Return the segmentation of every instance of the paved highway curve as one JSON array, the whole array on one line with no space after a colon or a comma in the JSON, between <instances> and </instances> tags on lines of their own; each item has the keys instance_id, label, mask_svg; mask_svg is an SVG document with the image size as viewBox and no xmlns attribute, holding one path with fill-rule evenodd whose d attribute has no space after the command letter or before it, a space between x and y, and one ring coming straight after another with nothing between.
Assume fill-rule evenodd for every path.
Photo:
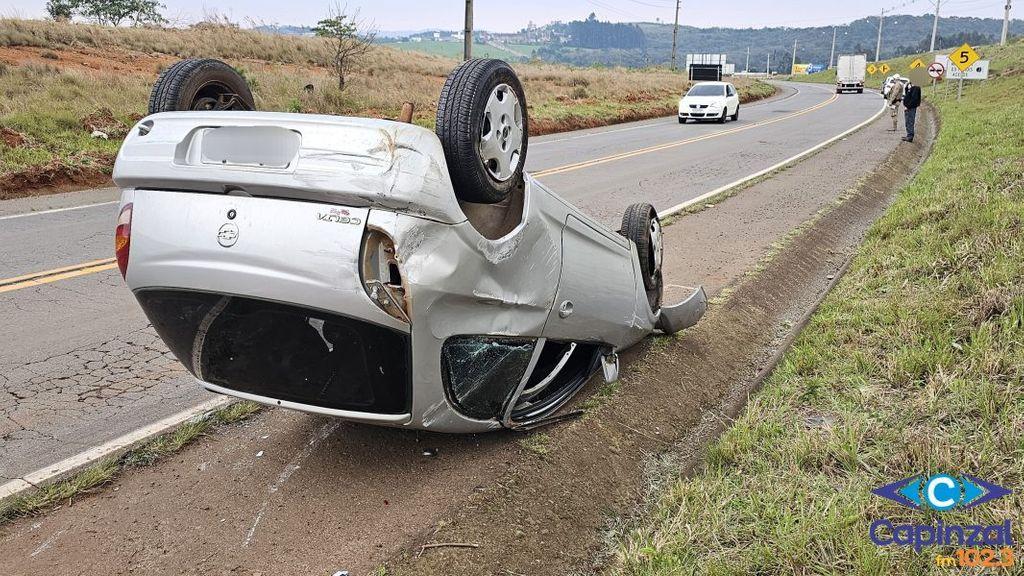
<instances>
[{"instance_id":1,"label":"paved highway curve","mask_svg":"<svg viewBox=\"0 0 1024 576\"><path fill-rule=\"evenodd\" d=\"M209 400L211 395L199 389L149 329L147 322L110 261L116 204L110 203L40 214L12 215L0 205L0 292L0 321L4 334L0 356L0 484ZM867 120L877 112L881 103L875 94L835 96L827 87L780 83L780 95L764 102L743 106L738 122L679 125L674 117L531 139L527 168L556 192L605 223L617 228L622 209L633 201L650 200L660 211L781 162Z\"/></svg>"}]
</instances>

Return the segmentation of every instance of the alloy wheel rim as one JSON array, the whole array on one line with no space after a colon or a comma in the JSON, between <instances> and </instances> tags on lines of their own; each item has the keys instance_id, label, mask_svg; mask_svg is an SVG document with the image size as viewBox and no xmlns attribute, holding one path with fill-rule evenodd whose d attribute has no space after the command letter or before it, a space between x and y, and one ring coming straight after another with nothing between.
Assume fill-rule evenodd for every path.
<instances>
[{"instance_id":1,"label":"alloy wheel rim","mask_svg":"<svg viewBox=\"0 0 1024 576\"><path fill-rule=\"evenodd\" d=\"M490 176L500 182L505 182L515 174L521 160L524 137L522 107L513 89L507 84L500 84L493 89L484 108L478 147L480 156Z\"/></svg>"}]
</instances>

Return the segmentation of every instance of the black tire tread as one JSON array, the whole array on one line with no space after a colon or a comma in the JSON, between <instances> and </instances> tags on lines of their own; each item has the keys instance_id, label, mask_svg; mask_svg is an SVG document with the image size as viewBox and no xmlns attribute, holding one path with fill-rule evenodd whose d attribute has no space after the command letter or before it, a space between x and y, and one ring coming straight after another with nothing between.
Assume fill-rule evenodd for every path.
<instances>
[{"instance_id":1,"label":"black tire tread","mask_svg":"<svg viewBox=\"0 0 1024 576\"><path fill-rule=\"evenodd\" d=\"M475 102L471 96L478 93L496 70L503 67L511 69L505 61L490 59L471 59L459 65L447 78L438 100L435 131L441 141L453 186L459 199L470 202L495 203L504 200L507 194L496 190L482 170L482 163L476 150L477 135L474 129ZM510 182L509 188L520 185L528 146L528 122L525 95L520 84L515 86L523 113L524 137L518 173Z\"/></svg>"},{"instance_id":2,"label":"black tire tread","mask_svg":"<svg viewBox=\"0 0 1024 576\"><path fill-rule=\"evenodd\" d=\"M182 94L190 79L208 69L216 69L238 75L234 69L220 60L208 58L195 58L182 60L165 69L159 76L152 89L149 101L149 114L161 112L181 110L180 105ZM237 95L255 109L253 96L246 82L239 76L245 90Z\"/></svg>"},{"instance_id":3,"label":"black tire tread","mask_svg":"<svg viewBox=\"0 0 1024 576\"><path fill-rule=\"evenodd\" d=\"M663 283L660 271L652 271L646 256L651 248L650 244L649 227L652 218L657 218L657 214L653 206L647 203L636 203L629 206L624 213L620 233L636 244L644 285L652 311L656 311L660 306L663 288Z\"/></svg>"}]
</instances>

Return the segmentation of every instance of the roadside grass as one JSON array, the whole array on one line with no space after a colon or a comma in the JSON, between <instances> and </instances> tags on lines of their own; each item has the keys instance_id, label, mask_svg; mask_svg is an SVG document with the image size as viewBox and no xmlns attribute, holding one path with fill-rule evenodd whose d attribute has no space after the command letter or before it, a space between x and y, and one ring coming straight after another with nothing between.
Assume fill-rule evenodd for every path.
<instances>
[{"instance_id":1,"label":"roadside grass","mask_svg":"<svg viewBox=\"0 0 1024 576\"><path fill-rule=\"evenodd\" d=\"M541 432L531 432L523 438L519 440L519 444L525 449L539 456L543 456L549 453L551 446L551 438L547 433Z\"/></svg>"},{"instance_id":2,"label":"roadside grass","mask_svg":"<svg viewBox=\"0 0 1024 576\"><path fill-rule=\"evenodd\" d=\"M386 42L381 45L398 50L435 55L455 59L462 59L464 47L462 42L423 41L421 42ZM474 42L473 49L473 56L479 58L500 58L512 63L523 60L521 56L497 46Z\"/></svg>"},{"instance_id":3,"label":"roadside grass","mask_svg":"<svg viewBox=\"0 0 1024 576\"><path fill-rule=\"evenodd\" d=\"M407 100L415 105L414 123L433 128L437 98L446 76L458 60L377 46L351 75L343 92L324 64L329 58L321 39L283 36L209 25L186 29L138 29L0 18L0 131L11 131L22 143L0 138L0 192L40 181L44 186L56 171L89 168L109 171L124 133L147 111L148 93L159 72L179 57L220 57L240 70L253 85L258 108L265 110L396 118ZM532 136L674 114L679 95L689 87L683 75L663 69L581 68L535 63L516 63L527 94ZM737 87L746 102L772 95L775 88L758 81L737 79ZM85 120L98 114L110 116L108 139L93 138ZM43 173L32 180L33 171Z\"/></svg>"},{"instance_id":4,"label":"roadside grass","mask_svg":"<svg viewBox=\"0 0 1024 576\"><path fill-rule=\"evenodd\" d=\"M172 431L152 439L116 457L105 459L84 469L67 479L43 486L25 495L12 497L0 503L0 525L17 518L36 515L50 509L72 501L113 480L129 469L150 466L162 459L177 452L189 444L213 431L216 427L243 421L262 409L259 404L245 401L235 403L216 411L203 418L186 422Z\"/></svg>"},{"instance_id":5,"label":"roadside grass","mask_svg":"<svg viewBox=\"0 0 1024 576\"><path fill-rule=\"evenodd\" d=\"M883 217L870 230L854 261L767 381L728 430L708 448L703 466L692 476L671 482L644 519L619 538L614 573L634 575L693 574L949 574L950 569L936 567L935 555L952 553L950 548L911 549L875 546L867 535L872 520L886 517L897 523L995 524L1024 517L1024 382L1024 120L1019 96L1024 87L1024 43L1004 48L984 47L981 52L993 60L993 79L966 87L964 99L930 99L939 111L943 124L930 157ZM969 511L942 514L909 511L871 494L872 489L901 478L937 472L974 475L1017 492ZM1018 523L1013 537L1022 538Z\"/></svg>"}]
</instances>

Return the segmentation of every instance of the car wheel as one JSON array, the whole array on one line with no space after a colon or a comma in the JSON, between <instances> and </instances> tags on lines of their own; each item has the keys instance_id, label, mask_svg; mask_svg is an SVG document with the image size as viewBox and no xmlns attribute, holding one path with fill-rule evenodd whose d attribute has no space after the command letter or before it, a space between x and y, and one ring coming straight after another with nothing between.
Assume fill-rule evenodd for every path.
<instances>
[{"instance_id":1,"label":"car wheel","mask_svg":"<svg viewBox=\"0 0 1024 576\"><path fill-rule=\"evenodd\" d=\"M662 275L663 250L662 231L660 221L654 208L649 203L638 203L629 206L624 213L620 233L633 242L636 246L644 285L652 311L657 311L661 304L663 288Z\"/></svg>"},{"instance_id":2,"label":"car wheel","mask_svg":"<svg viewBox=\"0 0 1024 576\"><path fill-rule=\"evenodd\" d=\"M528 123L525 93L513 69L504 61L492 59L473 59L463 63L448 76L438 101L436 121L436 132L442 144L455 193L460 200L477 203L497 203L505 199L513 189L522 184L528 145Z\"/></svg>"},{"instance_id":3,"label":"car wheel","mask_svg":"<svg viewBox=\"0 0 1024 576\"><path fill-rule=\"evenodd\" d=\"M726 122L728 109L726 106L723 110L721 115L717 120L718 123L723 124Z\"/></svg>"},{"instance_id":4,"label":"car wheel","mask_svg":"<svg viewBox=\"0 0 1024 576\"><path fill-rule=\"evenodd\" d=\"M732 115L731 120L734 121L738 121L739 117L740 108L738 104L735 113Z\"/></svg>"},{"instance_id":5,"label":"car wheel","mask_svg":"<svg viewBox=\"0 0 1024 576\"><path fill-rule=\"evenodd\" d=\"M678 118L679 125L680 124L686 124L687 119L683 118Z\"/></svg>"},{"instance_id":6,"label":"car wheel","mask_svg":"<svg viewBox=\"0 0 1024 576\"><path fill-rule=\"evenodd\" d=\"M253 96L246 80L233 68L220 60L212 59L186 59L176 63L162 72L153 87L149 102L149 114L172 111L192 111L255 110L255 105Z\"/></svg>"}]
</instances>

